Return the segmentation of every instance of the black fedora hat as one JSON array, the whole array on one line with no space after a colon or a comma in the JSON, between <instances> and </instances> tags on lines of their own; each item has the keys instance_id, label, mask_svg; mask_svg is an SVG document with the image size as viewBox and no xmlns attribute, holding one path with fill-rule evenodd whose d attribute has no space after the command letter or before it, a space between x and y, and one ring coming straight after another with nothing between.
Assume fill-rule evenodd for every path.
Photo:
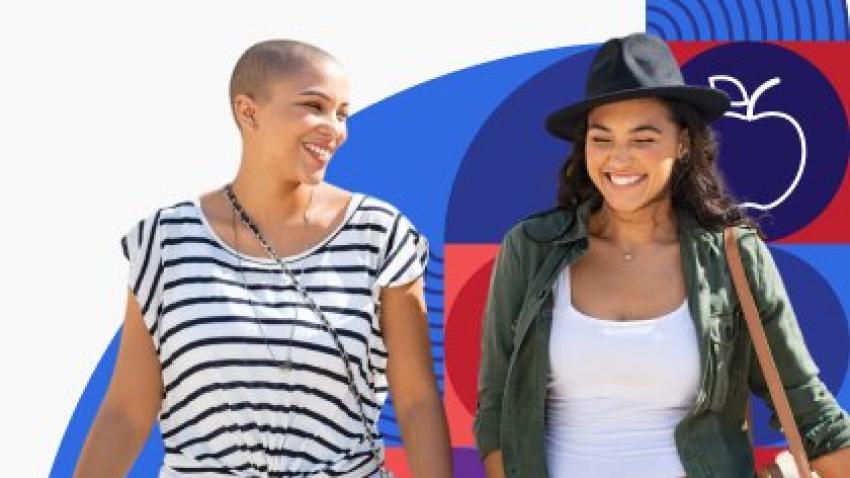
<instances>
[{"instance_id":1,"label":"black fedora hat","mask_svg":"<svg viewBox=\"0 0 850 478\"><path fill-rule=\"evenodd\" d=\"M635 33L622 38L614 38L604 43L592 61L585 89L585 99L557 110L547 118L546 127L550 133L560 138L572 140L574 133L589 110L603 104L621 100L655 96L682 100L694 106L707 122L720 118L730 105L730 100L726 92L708 87L685 85L680 69L667 44L659 38L643 33Z\"/></svg>"}]
</instances>

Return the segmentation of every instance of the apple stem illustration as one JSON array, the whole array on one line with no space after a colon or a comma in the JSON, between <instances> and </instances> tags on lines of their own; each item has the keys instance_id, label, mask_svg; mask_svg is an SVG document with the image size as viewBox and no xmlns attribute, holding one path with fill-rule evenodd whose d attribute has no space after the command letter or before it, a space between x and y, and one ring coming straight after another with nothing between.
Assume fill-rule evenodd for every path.
<instances>
[{"instance_id":1,"label":"apple stem illustration","mask_svg":"<svg viewBox=\"0 0 850 478\"><path fill-rule=\"evenodd\" d=\"M752 119L754 116L754 111L756 103L759 97L768 89L772 87L781 83L781 79L777 77L769 80L764 83L757 88L754 92L747 106L747 117Z\"/></svg>"}]
</instances>

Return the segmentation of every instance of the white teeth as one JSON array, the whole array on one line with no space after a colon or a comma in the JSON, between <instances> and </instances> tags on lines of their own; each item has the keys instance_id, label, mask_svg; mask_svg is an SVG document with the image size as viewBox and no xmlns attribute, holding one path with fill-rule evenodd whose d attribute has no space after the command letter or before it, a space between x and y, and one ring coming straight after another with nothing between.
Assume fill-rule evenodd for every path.
<instances>
[{"instance_id":1,"label":"white teeth","mask_svg":"<svg viewBox=\"0 0 850 478\"><path fill-rule=\"evenodd\" d=\"M625 186L633 184L640 180L643 177L639 175L629 176L615 175L609 173L608 176L613 184L620 186Z\"/></svg>"},{"instance_id":2,"label":"white teeth","mask_svg":"<svg viewBox=\"0 0 850 478\"><path fill-rule=\"evenodd\" d=\"M318 155L326 158L331 156L331 151L320 147L314 144L306 143L305 142L304 147L310 151Z\"/></svg>"}]
</instances>

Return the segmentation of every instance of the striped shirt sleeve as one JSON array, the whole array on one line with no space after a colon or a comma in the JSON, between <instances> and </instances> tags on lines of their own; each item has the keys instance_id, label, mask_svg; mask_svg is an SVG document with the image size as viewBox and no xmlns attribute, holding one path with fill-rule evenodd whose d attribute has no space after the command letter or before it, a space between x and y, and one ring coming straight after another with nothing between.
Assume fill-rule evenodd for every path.
<instances>
[{"instance_id":1,"label":"striped shirt sleeve","mask_svg":"<svg viewBox=\"0 0 850 478\"><path fill-rule=\"evenodd\" d=\"M411 222L403 215L399 213L395 217L389 230L386 245L383 252L382 261L378 270L377 285L381 287L397 287L412 282L421 276L425 271L428 259L428 240L418 232Z\"/></svg>"},{"instance_id":2,"label":"striped shirt sleeve","mask_svg":"<svg viewBox=\"0 0 850 478\"><path fill-rule=\"evenodd\" d=\"M158 336L159 316L161 312L162 294L162 283L161 278L163 270L162 249L163 232L160 222L160 211L153 215L141 220L126 233L121 239L122 252L129 263L129 269L127 279L129 288L137 299L147 328L154 340L157 350L159 349Z\"/></svg>"}]
</instances>

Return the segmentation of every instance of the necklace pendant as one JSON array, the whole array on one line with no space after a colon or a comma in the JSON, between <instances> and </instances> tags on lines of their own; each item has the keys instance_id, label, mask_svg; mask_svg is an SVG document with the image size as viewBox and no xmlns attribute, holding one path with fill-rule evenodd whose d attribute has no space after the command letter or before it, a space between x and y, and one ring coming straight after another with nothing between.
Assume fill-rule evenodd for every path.
<instances>
[{"instance_id":1,"label":"necklace pendant","mask_svg":"<svg viewBox=\"0 0 850 478\"><path fill-rule=\"evenodd\" d=\"M629 253L625 253L623 256L623 259L627 261L631 261L633 259L633 255Z\"/></svg>"}]
</instances>

